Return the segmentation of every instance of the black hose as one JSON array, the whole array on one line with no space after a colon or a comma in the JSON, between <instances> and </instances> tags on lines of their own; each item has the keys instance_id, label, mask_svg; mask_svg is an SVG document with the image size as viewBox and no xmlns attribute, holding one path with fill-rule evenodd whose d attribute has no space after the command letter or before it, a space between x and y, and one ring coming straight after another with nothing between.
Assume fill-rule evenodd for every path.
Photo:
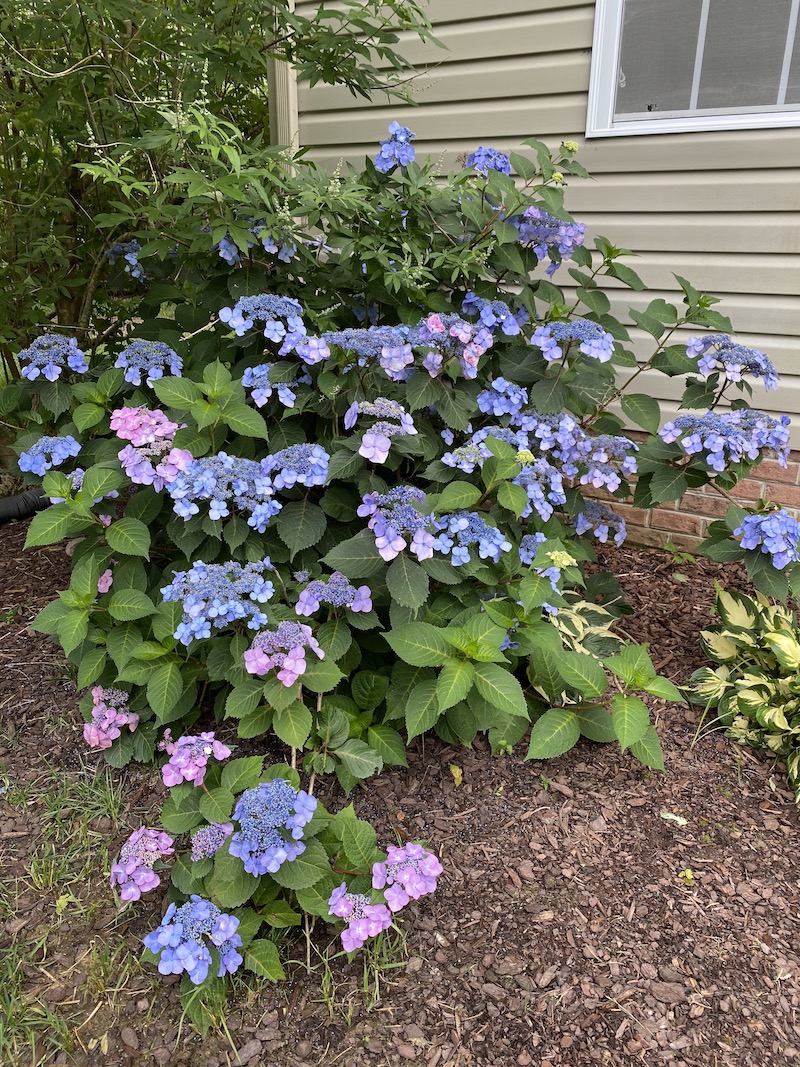
<instances>
[{"instance_id":1,"label":"black hose","mask_svg":"<svg viewBox=\"0 0 800 1067\"><path fill-rule=\"evenodd\" d=\"M0 499L0 524L27 519L39 511L49 506L49 500L41 489L37 488L16 495Z\"/></svg>"}]
</instances>

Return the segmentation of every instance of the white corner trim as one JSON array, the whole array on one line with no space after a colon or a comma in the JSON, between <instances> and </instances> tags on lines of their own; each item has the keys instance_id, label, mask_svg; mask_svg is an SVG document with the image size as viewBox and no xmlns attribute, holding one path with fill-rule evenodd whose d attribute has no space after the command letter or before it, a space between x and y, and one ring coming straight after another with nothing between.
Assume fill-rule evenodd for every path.
<instances>
[{"instance_id":1,"label":"white corner trim","mask_svg":"<svg viewBox=\"0 0 800 1067\"><path fill-rule=\"evenodd\" d=\"M294 150L299 149L299 114L297 74L295 68L284 62L270 59L268 63L268 82L270 133L270 143L275 146L287 146Z\"/></svg>"}]
</instances>

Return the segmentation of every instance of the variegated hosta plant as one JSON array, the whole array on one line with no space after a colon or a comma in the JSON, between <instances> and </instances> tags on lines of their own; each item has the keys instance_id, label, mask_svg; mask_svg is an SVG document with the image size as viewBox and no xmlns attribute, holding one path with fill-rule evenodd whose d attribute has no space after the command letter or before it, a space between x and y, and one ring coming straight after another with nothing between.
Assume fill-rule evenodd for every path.
<instances>
[{"instance_id":1,"label":"variegated hosta plant","mask_svg":"<svg viewBox=\"0 0 800 1067\"><path fill-rule=\"evenodd\" d=\"M771 604L761 593L754 598L738 592L727 591L717 586L716 606L720 622L701 633L701 642L708 656L721 665L715 668L703 667L693 673L689 695L693 702L715 710L728 735L740 743L762 751L770 751L785 762L790 783L800 800L800 634L794 612L785 606Z\"/></svg>"}]
</instances>

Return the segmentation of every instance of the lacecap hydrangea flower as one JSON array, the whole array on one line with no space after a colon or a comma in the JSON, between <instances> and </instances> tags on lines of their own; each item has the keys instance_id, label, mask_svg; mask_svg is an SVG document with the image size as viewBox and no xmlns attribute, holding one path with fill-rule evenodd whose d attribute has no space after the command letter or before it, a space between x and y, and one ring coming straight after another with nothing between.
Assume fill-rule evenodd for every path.
<instances>
[{"instance_id":1,"label":"lacecap hydrangea flower","mask_svg":"<svg viewBox=\"0 0 800 1067\"><path fill-rule=\"evenodd\" d=\"M40 375L51 382L58 380L65 366L77 373L82 373L88 370L88 363L83 352L79 349L76 339L58 334L48 333L38 338L28 347L20 351L18 358L20 362L26 364L21 371L22 377L30 381L36 380Z\"/></svg>"},{"instance_id":2,"label":"lacecap hydrangea flower","mask_svg":"<svg viewBox=\"0 0 800 1067\"><path fill-rule=\"evenodd\" d=\"M610 535L613 531L613 541L618 547L622 545L626 538L626 527L625 520L614 512L604 504L590 499L584 499L582 509L575 517L574 523L576 533L581 535L591 530L601 543L605 543Z\"/></svg>"},{"instance_id":3,"label":"lacecap hydrangea flower","mask_svg":"<svg viewBox=\"0 0 800 1067\"><path fill-rule=\"evenodd\" d=\"M218 977L235 972L244 960L238 950L242 945L242 939L237 933L240 919L222 912L215 905L194 894L189 901L178 908L174 903L169 906L159 927L143 939L146 947L159 957L158 970L163 975L186 973L195 985L205 982L212 961L209 944L215 948L219 957Z\"/></svg>"},{"instance_id":4,"label":"lacecap hydrangea flower","mask_svg":"<svg viewBox=\"0 0 800 1067\"><path fill-rule=\"evenodd\" d=\"M344 882L333 891L328 902L329 912L333 916L347 920L347 925L341 935L342 943L345 951L352 952L362 947L365 941L390 928L392 924L391 912L386 904L373 902L368 895L348 892L347 886Z\"/></svg>"},{"instance_id":5,"label":"lacecap hydrangea flower","mask_svg":"<svg viewBox=\"0 0 800 1067\"><path fill-rule=\"evenodd\" d=\"M264 473L270 475L274 486L278 490L292 487L297 484L309 487L326 484L330 455L318 444L296 444L266 457L261 462L261 468Z\"/></svg>"},{"instance_id":6,"label":"lacecap hydrangea flower","mask_svg":"<svg viewBox=\"0 0 800 1067\"><path fill-rule=\"evenodd\" d=\"M157 341L138 339L133 341L119 353L114 364L115 368L124 368L124 380L137 386L141 385L143 374L148 386L152 386L154 381L162 378L167 368L173 376L181 376L183 363L181 357L167 344Z\"/></svg>"},{"instance_id":7,"label":"lacecap hydrangea flower","mask_svg":"<svg viewBox=\"0 0 800 1067\"><path fill-rule=\"evenodd\" d=\"M398 402L379 396L374 402L370 401L353 402L345 414L344 425L346 429L351 429L362 414L378 418L372 427L363 434L358 454L373 462L382 463L386 461L391 447L391 438L397 436L416 435L417 431L412 418ZM388 419L398 420L392 423Z\"/></svg>"},{"instance_id":8,"label":"lacecap hydrangea flower","mask_svg":"<svg viewBox=\"0 0 800 1067\"><path fill-rule=\"evenodd\" d=\"M245 791L236 804L233 816L240 828L230 838L229 853L241 859L246 871L257 876L276 872L284 863L292 861L306 850L302 840L304 828L311 819L317 806L317 799L304 791L295 790L285 779L276 778Z\"/></svg>"},{"instance_id":9,"label":"lacecap hydrangea flower","mask_svg":"<svg viewBox=\"0 0 800 1067\"><path fill-rule=\"evenodd\" d=\"M497 562L502 554L512 549L512 543L507 541L500 530L487 524L480 514L474 512L461 511L435 518L433 524L436 530L440 531L433 543L433 548L449 557L452 566L459 566L469 562L471 558L469 547L477 544L479 557Z\"/></svg>"},{"instance_id":10,"label":"lacecap hydrangea flower","mask_svg":"<svg viewBox=\"0 0 800 1067\"><path fill-rule=\"evenodd\" d=\"M266 294L261 294L256 296L240 298L233 307L223 307L219 313L220 320L231 328L238 336L242 336L257 322L264 324L263 332L265 337L272 342L281 344L278 355L286 355L306 339L307 331L302 315L302 306L295 299Z\"/></svg>"},{"instance_id":11,"label":"lacecap hydrangea flower","mask_svg":"<svg viewBox=\"0 0 800 1067\"><path fill-rule=\"evenodd\" d=\"M195 787L203 784L208 763L211 758L221 762L231 756L231 749L215 738L214 732L203 732L199 736L185 735L174 741L168 727L158 747L169 755L169 761L161 767L164 785L170 787L191 781Z\"/></svg>"},{"instance_id":12,"label":"lacecap hydrangea flower","mask_svg":"<svg viewBox=\"0 0 800 1067\"><path fill-rule=\"evenodd\" d=\"M401 125L396 121L392 121L388 128L389 138L380 142L380 150L374 161L376 170L382 173L388 173L397 165L404 167L411 163L415 157L415 151L410 141L416 136L409 128Z\"/></svg>"},{"instance_id":13,"label":"lacecap hydrangea flower","mask_svg":"<svg viewBox=\"0 0 800 1067\"><path fill-rule=\"evenodd\" d=\"M387 849L387 861L373 865L372 884L373 888L383 890L389 908L393 913L401 910L412 899L416 900L435 891L438 877L443 873L443 867L437 857L418 844L410 842L401 848L390 845Z\"/></svg>"},{"instance_id":14,"label":"lacecap hydrangea flower","mask_svg":"<svg viewBox=\"0 0 800 1067\"><path fill-rule=\"evenodd\" d=\"M268 617L259 607L270 600L274 592L273 583L264 577L264 572L273 569L268 557L261 561L244 564L232 561L222 564L209 564L197 560L188 571L176 572L171 584L160 590L164 601L178 601L182 603L183 617L174 634L176 639L187 646L194 640L210 637L212 629L221 629L242 620L249 628L254 629L267 625Z\"/></svg>"},{"instance_id":15,"label":"lacecap hydrangea flower","mask_svg":"<svg viewBox=\"0 0 800 1067\"><path fill-rule=\"evenodd\" d=\"M745 459L755 461L767 447L774 451L781 466L786 466L789 449L789 416L782 416L776 419L759 410L747 408L720 413L712 411L700 416L682 415L664 425L658 433L667 444L678 441L686 455L703 455L704 460L714 471L721 472L731 463L737 463Z\"/></svg>"},{"instance_id":16,"label":"lacecap hydrangea flower","mask_svg":"<svg viewBox=\"0 0 800 1067\"><path fill-rule=\"evenodd\" d=\"M511 175L511 166L509 156L491 147L480 146L468 155L465 163L465 167L474 167L477 173L486 177L490 169L507 175Z\"/></svg>"},{"instance_id":17,"label":"lacecap hydrangea flower","mask_svg":"<svg viewBox=\"0 0 800 1067\"><path fill-rule=\"evenodd\" d=\"M59 466L71 457L77 457L81 450L81 444L69 434L62 437L48 436L41 437L26 450L21 453L18 463L20 471L42 476L51 468Z\"/></svg>"},{"instance_id":18,"label":"lacecap hydrangea flower","mask_svg":"<svg viewBox=\"0 0 800 1067\"><path fill-rule=\"evenodd\" d=\"M700 338L692 337L687 342L686 353L688 358L698 358L698 371L705 377L718 370L722 371L726 380L732 382L740 382L744 373L762 379L765 389L777 389L780 380L776 370L768 356L759 350L746 347L737 343L728 334L711 334Z\"/></svg>"},{"instance_id":19,"label":"lacecap hydrangea flower","mask_svg":"<svg viewBox=\"0 0 800 1067\"><path fill-rule=\"evenodd\" d=\"M274 497L274 487L266 461L259 462L235 457L222 452L215 456L194 459L166 487L172 499L174 512L186 520L200 512L200 504L208 502L208 514L212 520L229 517L233 509L249 515L246 523L260 533L265 531L270 519L280 511L282 506Z\"/></svg>"},{"instance_id":20,"label":"lacecap hydrangea flower","mask_svg":"<svg viewBox=\"0 0 800 1067\"><path fill-rule=\"evenodd\" d=\"M144 269L139 262L139 255L142 247L136 239L126 242L118 242L105 252L106 257L113 266L120 257L123 261L125 272L135 279L143 282L146 276Z\"/></svg>"},{"instance_id":21,"label":"lacecap hydrangea flower","mask_svg":"<svg viewBox=\"0 0 800 1067\"><path fill-rule=\"evenodd\" d=\"M326 656L315 638L309 626L288 621L280 623L275 631L261 631L253 640L251 646L244 654L244 661L246 669L249 673L262 676L272 669L278 667L277 679L287 688L295 684L307 669L306 649L310 649L320 660Z\"/></svg>"},{"instance_id":22,"label":"lacecap hydrangea flower","mask_svg":"<svg viewBox=\"0 0 800 1067\"><path fill-rule=\"evenodd\" d=\"M800 561L800 525L784 508L767 513L745 516L740 524L733 532L734 536L739 537L742 548L749 550L757 550L770 556L772 565L777 569L782 570L791 563Z\"/></svg>"},{"instance_id":23,"label":"lacecap hydrangea flower","mask_svg":"<svg viewBox=\"0 0 800 1067\"><path fill-rule=\"evenodd\" d=\"M529 320L529 313L523 307L514 312L505 302L495 300L493 301L477 296L474 292L469 292L462 303L462 313L466 315L479 315L479 325L488 329L494 333L498 327L505 336L516 336L520 333L521 327Z\"/></svg>"},{"instance_id":24,"label":"lacecap hydrangea flower","mask_svg":"<svg viewBox=\"0 0 800 1067\"><path fill-rule=\"evenodd\" d=\"M577 318L567 322L553 322L538 326L532 335L531 344L539 347L545 360L551 362L561 358L566 348L576 341L580 342L579 347L580 352L603 363L608 362L613 356L614 337L598 324L589 320Z\"/></svg>"},{"instance_id":25,"label":"lacecap hydrangea flower","mask_svg":"<svg viewBox=\"0 0 800 1067\"><path fill-rule=\"evenodd\" d=\"M433 313L422 320L417 329L417 344L429 349L421 364L432 377L440 377L445 360L456 359L459 363L464 376L468 381L476 378L479 359L494 343L492 331L478 323L470 323L455 313L442 315Z\"/></svg>"},{"instance_id":26,"label":"lacecap hydrangea flower","mask_svg":"<svg viewBox=\"0 0 800 1067\"><path fill-rule=\"evenodd\" d=\"M132 901L140 899L141 895L158 887L160 878L153 868L158 861L174 853L173 838L163 831L142 827L132 833L127 842L122 846L118 860L111 866L110 881L112 886L119 886L122 901Z\"/></svg>"},{"instance_id":27,"label":"lacecap hydrangea flower","mask_svg":"<svg viewBox=\"0 0 800 1067\"><path fill-rule=\"evenodd\" d=\"M416 329L405 326L374 326L365 328L350 328L338 331L330 331L322 335L327 345L333 346L347 353L355 353L358 357L358 366L365 366L376 360L384 372L391 380L401 382L406 380L414 360L412 347L416 340Z\"/></svg>"},{"instance_id":28,"label":"lacecap hydrangea flower","mask_svg":"<svg viewBox=\"0 0 800 1067\"><path fill-rule=\"evenodd\" d=\"M234 830L234 823L212 823L199 829L192 835L191 844L191 858L193 862L214 856Z\"/></svg>"},{"instance_id":29,"label":"lacecap hydrangea flower","mask_svg":"<svg viewBox=\"0 0 800 1067\"><path fill-rule=\"evenodd\" d=\"M562 260L571 258L575 248L584 245L587 226L585 224L572 222L556 217L538 206L531 206L521 215L512 217L508 221L518 229L520 244L533 250L540 264L546 256L551 260L546 272L551 277L558 268Z\"/></svg>"},{"instance_id":30,"label":"lacecap hydrangea flower","mask_svg":"<svg viewBox=\"0 0 800 1067\"><path fill-rule=\"evenodd\" d=\"M269 373L272 368L273 364L262 364L245 370L242 379L242 385L250 391L251 398L257 407L263 407L275 391L279 400L285 407L292 408L296 401L296 394L290 383L279 383L274 385L270 382Z\"/></svg>"},{"instance_id":31,"label":"lacecap hydrangea flower","mask_svg":"<svg viewBox=\"0 0 800 1067\"><path fill-rule=\"evenodd\" d=\"M119 689L96 686L91 690L93 706L91 722L85 723L83 729L84 740L90 747L105 750L111 748L113 741L120 737L122 728L128 727L131 731L135 731L139 722L139 716L128 710L129 694Z\"/></svg>"},{"instance_id":32,"label":"lacecap hydrangea flower","mask_svg":"<svg viewBox=\"0 0 800 1067\"><path fill-rule=\"evenodd\" d=\"M129 441L135 447L151 445L164 440L171 442L179 427L177 423L172 423L160 409L152 410L143 405L138 407L123 407L113 411L110 420L110 428L120 439Z\"/></svg>"},{"instance_id":33,"label":"lacecap hydrangea flower","mask_svg":"<svg viewBox=\"0 0 800 1067\"><path fill-rule=\"evenodd\" d=\"M371 589L366 585L355 588L342 573L334 572L325 580L315 580L302 590L295 608L298 615L309 616L318 610L323 603L335 608L347 607L354 612L367 612L372 610Z\"/></svg>"},{"instance_id":34,"label":"lacecap hydrangea flower","mask_svg":"<svg viewBox=\"0 0 800 1067\"><path fill-rule=\"evenodd\" d=\"M433 554L434 537L431 532L433 514L424 515L414 507L415 503L424 504L427 495L421 490L410 486L397 486L384 495L376 492L364 495L356 513L360 517L369 517L368 528L375 534L375 543L381 557L388 562L395 558L406 548L420 560L431 558Z\"/></svg>"}]
</instances>

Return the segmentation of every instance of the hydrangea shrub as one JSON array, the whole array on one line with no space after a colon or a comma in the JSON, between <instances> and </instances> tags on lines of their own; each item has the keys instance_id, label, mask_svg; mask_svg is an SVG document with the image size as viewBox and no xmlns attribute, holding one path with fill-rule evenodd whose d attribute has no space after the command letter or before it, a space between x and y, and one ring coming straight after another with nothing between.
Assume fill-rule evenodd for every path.
<instances>
[{"instance_id":1,"label":"hydrangea shrub","mask_svg":"<svg viewBox=\"0 0 800 1067\"><path fill-rule=\"evenodd\" d=\"M529 732L527 758L558 756L579 740L616 741L649 767L664 765L643 693L679 700L677 689L656 674L646 649L615 637L613 623L626 609L613 574L587 572L597 542L623 543L627 532L614 500L647 508L709 483L725 494L767 453L786 463L788 423L747 407L748 376L777 384L769 357L732 342L713 300L682 279L683 307L656 298L629 318L654 338L652 353L636 355L600 284L607 277L642 290L622 251L602 237L586 248L586 230L563 209L565 176L585 174L566 143L555 160L537 140L527 142L535 158L480 147L444 182L431 162L417 164L410 130L394 124L374 163L334 176L301 159L292 175L240 144L239 166L173 176L186 199L167 227L156 198L147 210L122 187L116 227L127 221L124 261L140 265L141 300L121 339L95 344L87 354L53 335L19 354L31 371L0 393L0 409L19 421L18 462L54 502L30 524L29 546L74 539L72 581L34 624L60 642L76 670L90 743L116 765L166 752L164 833L194 835L171 869L177 907L147 942L167 972L214 983L240 964L273 978L281 971L272 939L254 937L263 921L277 929L301 923L301 913L348 920L346 947L384 930L396 904L430 892L440 864L415 842L385 856L350 808L331 816L309 794L315 776L335 773L346 792L388 766L405 766L407 743L431 730L450 743L468 745L482 732L495 752L510 752ZM797 533L784 514L766 506L748 516L734 507L707 542L713 559L743 558L754 583L776 597L797 586ZM264 772L260 757L237 757L209 731L191 729L200 718L232 721L242 742L272 734L286 746L290 767ZM681 415L662 426L658 401L633 389L645 368L686 379ZM126 851L118 885L149 886L158 854L146 830ZM552 281L560 272L576 284L569 295Z\"/></svg>"}]
</instances>

